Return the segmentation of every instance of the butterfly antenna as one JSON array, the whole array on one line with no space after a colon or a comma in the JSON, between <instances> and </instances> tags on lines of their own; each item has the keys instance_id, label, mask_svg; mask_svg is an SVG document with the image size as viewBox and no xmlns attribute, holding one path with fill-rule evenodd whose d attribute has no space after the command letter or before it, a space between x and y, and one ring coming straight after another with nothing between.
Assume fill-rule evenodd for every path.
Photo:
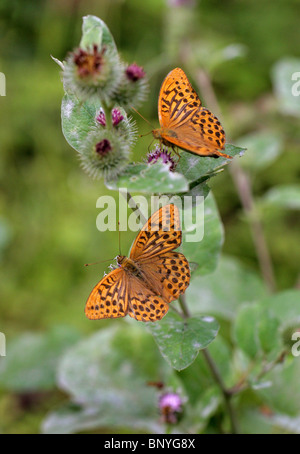
<instances>
[{"instance_id":1,"label":"butterfly antenna","mask_svg":"<svg viewBox=\"0 0 300 454\"><path fill-rule=\"evenodd\" d=\"M133 110L145 121L150 125L152 129L154 129L150 122L143 116L141 116L143 115L139 113L134 107L130 106L132 110ZM152 132L151 130L149 133L145 134L146 135Z\"/></svg>"},{"instance_id":2,"label":"butterfly antenna","mask_svg":"<svg viewBox=\"0 0 300 454\"><path fill-rule=\"evenodd\" d=\"M120 233L120 221L118 221L118 231L119 247L119 253L120 257L122 255L121 252L121 248Z\"/></svg>"},{"instance_id":3,"label":"butterfly antenna","mask_svg":"<svg viewBox=\"0 0 300 454\"><path fill-rule=\"evenodd\" d=\"M98 264L110 261L111 262L115 259L107 259L109 260L105 260L91 263L84 264L84 266L89 266Z\"/></svg>"}]
</instances>

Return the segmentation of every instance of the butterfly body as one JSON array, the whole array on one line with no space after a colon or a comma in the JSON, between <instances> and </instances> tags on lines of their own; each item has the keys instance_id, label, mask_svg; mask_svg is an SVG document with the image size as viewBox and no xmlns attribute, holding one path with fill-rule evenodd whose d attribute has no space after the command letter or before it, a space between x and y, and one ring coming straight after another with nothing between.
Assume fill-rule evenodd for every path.
<instances>
[{"instance_id":1,"label":"butterfly body","mask_svg":"<svg viewBox=\"0 0 300 454\"><path fill-rule=\"evenodd\" d=\"M177 207L171 204L159 210L151 216L137 237L132 247L129 257L118 255L117 260L118 267L105 276L93 289L87 301L85 310L86 316L90 319L98 319L123 317L127 314L139 321L156 321L161 319L167 312L169 308L169 303L176 299L186 290L190 280L190 271L188 262L183 254L174 251L181 243L182 233L180 229L179 211Z\"/></svg>"},{"instance_id":2,"label":"butterfly body","mask_svg":"<svg viewBox=\"0 0 300 454\"><path fill-rule=\"evenodd\" d=\"M175 147L176 146L189 152L200 156L223 157L231 159L232 157L220 151L225 149L225 133L218 118L212 114L209 110L203 107L200 99L188 80L183 70L179 68L176 68L167 75L162 84L160 91L158 105L158 110L159 120L161 128L152 131L154 137L161 141L165 145Z\"/></svg>"},{"instance_id":3,"label":"butterfly body","mask_svg":"<svg viewBox=\"0 0 300 454\"><path fill-rule=\"evenodd\" d=\"M141 279L142 279L141 271L140 270L138 266L134 261L129 258L125 256L117 256L117 261L118 265L122 267L126 272L135 276Z\"/></svg>"}]
</instances>

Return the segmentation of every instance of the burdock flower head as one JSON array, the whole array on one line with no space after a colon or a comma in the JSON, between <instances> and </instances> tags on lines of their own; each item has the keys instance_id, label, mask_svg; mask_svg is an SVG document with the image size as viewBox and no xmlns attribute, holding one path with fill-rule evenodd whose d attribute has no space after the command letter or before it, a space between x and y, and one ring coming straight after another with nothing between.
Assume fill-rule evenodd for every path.
<instances>
[{"instance_id":1,"label":"burdock flower head","mask_svg":"<svg viewBox=\"0 0 300 454\"><path fill-rule=\"evenodd\" d=\"M140 104L145 98L148 92L148 83L147 79L146 74L143 68L135 63L128 65L122 63L122 75L120 83L118 88L114 95L114 100L116 104L126 108L139 106Z\"/></svg>"},{"instance_id":2,"label":"burdock flower head","mask_svg":"<svg viewBox=\"0 0 300 454\"><path fill-rule=\"evenodd\" d=\"M106 181L110 181L116 178L125 168L128 165L130 152L130 143L124 139L122 135L116 134L114 131L103 128L101 129L95 129L88 134L86 139L83 143L79 152L80 160L85 171L92 177L98 179L103 177Z\"/></svg>"},{"instance_id":3,"label":"burdock flower head","mask_svg":"<svg viewBox=\"0 0 300 454\"><path fill-rule=\"evenodd\" d=\"M159 408L164 422L168 424L176 424L178 420L178 416L182 413L182 406L183 402L181 398L177 393L173 392L169 392L160 396L159 401Z\"/></svg>"},{"instance_id":4,"label":"burdock flower head","mask_svg":"<svg viewBox=\"0 0 300 454\"><path fill-rule=\"evenodd\" d=\"M101 51L98 51L98 46L94 44L92 52L85 51L87 50L79 49L73 53L73 61L77 68L77 72L78 76L82 79L96 79L103 70L104 62L104 55L107 47L103 47Z\"/></svg>"},{"instance_id":5,"label":"burdock flower head","mask_svg":"<svg viewBox=\"0 0 300 454\"><path fill-rule=\"evenodd\" d=\"M65 90L76 94L78 98L84 100L89 97L95 95L108 103L112 95L117 90L121 77L121 69L118 55L105 45L101 47L95 44L87 48L79 48L70 53L65 63L64 68L63 75Z\"/></svg>"},{"instance_id":6,"label":"burdock flower head","mask_svg":"<svg viewBox=\"0 0 300 454\"><path fill-rule=\"evenodd\" d=\"M176 162L175 161L172 157L170 152L169 152L167 148L162 148L158 145L156 145L156 148L148 154L147 159L148 163L152 164L155 163L159 160L161 160L164 164L168 164L169 165L169 169L170 171L174 171L176 166Z\"/></svg>"},{"instance_id":7,"label":"burdock flower head","mask_svg":"<svg viewBox=\"0 0 300 454\"><path fill-rule=\"evenodd\" d=\"M126 77L131 81L136 82L141 79L143 79L146 75L142 67L138 66L135 62L127 67L125 73L126 73Z\"/></svg>"}]
</instances>

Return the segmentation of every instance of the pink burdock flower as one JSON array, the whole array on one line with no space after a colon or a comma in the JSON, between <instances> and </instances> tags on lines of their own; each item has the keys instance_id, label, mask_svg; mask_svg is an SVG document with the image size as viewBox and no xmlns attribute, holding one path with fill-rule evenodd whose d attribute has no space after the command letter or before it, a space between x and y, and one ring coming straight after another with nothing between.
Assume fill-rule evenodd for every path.
<instances>
[{"instance_id":1,"label":"pink burdock flower","mask_svg":"<svg viewBox=\"0 0 300 454\"><path fill-rule=\"evenodd\" d=\"M174 160L171 155L171 151L170 153L166 148L162 148L162 149L157 145L155 150L149 153L147 157L148 159L148 163L156 163L160 158L164 164L169 164L169 169L170 171L174 171L176 166L176 164Z\"/></svg>"},{"instance_id":2,"label":"pink burdock flower","mask_svg":"<svg viewBox=\"0 0 300 454\"><path fill-rule=\"evenodd\" d=\"M103 139L95 145L95 150L98 155L103 156L107 155L112 149L112 147L110 141L107 139Z\"/></svg>"},{"instance_id":3,"label":"pink burdock flower","mask_svg":"<svg viewBox=\"0 0 300 454\"><path fill-rule=\"evenodd\" d=\"M100 111L100 112L96 118L96 121L101 125L105 127L106 125L106 120L105 113L102 111Z\"/></svg>"},{"instance_id":4,"label":"pink burdock flower","mask_svg":"<svg viewBox=\"0 0 300 454\"><path fill-rule=\"evenodd\" d=\"M124 117L121 113L119 109L115 108L113 109L112 110L112 122L115 127L124 119Z\"/></svg>"},{"instance_id":5,"label":"pink burdock flower","mask_svg":"<svg viewBox=\"0 0 300 454\"><path fill-rule=\"evenodd\" d=\"M134 63L130 65L129 65L126 70L126 75L128 79L134 82L135 82L145 77L146 74L145 73L142 67L138 66L138 65Z\"/></svg>"},{"instance_id":6,"label":"pink burdock flower","mask_svg":"<svg viewBox=\"0 0 300 454\"><path fill-rule=\"evenodd\" d=\"M176 393L169 392L162 395L159 399L159 408L162 416L165 423L172 424L177 423L177 417L182 411L182 406L183 402L180 396Z\"/></svg>"}]
</instances>

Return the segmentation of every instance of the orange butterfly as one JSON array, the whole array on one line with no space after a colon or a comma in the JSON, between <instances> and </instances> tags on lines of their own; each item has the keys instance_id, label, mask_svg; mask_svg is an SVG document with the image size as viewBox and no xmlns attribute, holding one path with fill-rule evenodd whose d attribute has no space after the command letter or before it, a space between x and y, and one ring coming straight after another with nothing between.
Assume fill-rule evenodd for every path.
<instances>
[{"instance_id":1,"label":"orange butterfly","mask_svg":"<svg viewBox=\"0 0 300 454\"><path fill-rule=\"evenodd\" d=\"M161 128L152 131L154 137L159 140L165 145L174 147L174 145L187 151L202 156L208 156L216 158L221 156L232 160L232 157L220 151L225 149L225 133L217 117L213 115L210 111L202 106L200 99L188 80L186 75L181 68L176 68L167 75L162 84L160 91L158 105L158 110L159 120Z\"/></svg>"},{"instance_id":2,"label":"orange butterfly","mask_svg":"<svg viewBox=\"0 0 300 454\"><path fill-rule=\"evenodd\" d=\"M152 215L137 236L132 247L129 258L122 256L117 257L118 267L105 276L93 289L86 302L85 313L90 320L123 317L128 314L139 321L147 322L160 320L168 311L170 302L178 298L180 294L184 293L190 282L190 274L189 263L183 254L173 251L181 245L182 237L180 226L179 210L175 205L170 204L161 208Z\"/></svg>"}]
</instances>

